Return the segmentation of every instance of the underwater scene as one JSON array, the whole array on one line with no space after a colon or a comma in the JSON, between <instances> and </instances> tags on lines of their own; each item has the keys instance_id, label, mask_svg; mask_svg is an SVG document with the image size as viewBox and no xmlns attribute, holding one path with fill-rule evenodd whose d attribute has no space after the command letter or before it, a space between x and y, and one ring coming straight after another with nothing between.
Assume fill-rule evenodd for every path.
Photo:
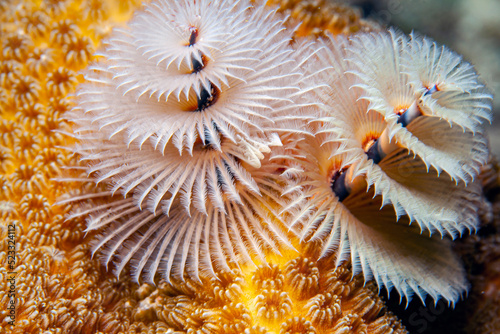
<instances>
[{"instance_id":1,"label":"underwater scene","mask_svg":"<svg viewBox=\"0 0 500 334\"><path fill-rule=\"evenodd\" d=\"M500 333L500 77L500 3L495 0L87 0L0 0L0 333L150 333L307 334Z\"/></svg>"}]
</instances>

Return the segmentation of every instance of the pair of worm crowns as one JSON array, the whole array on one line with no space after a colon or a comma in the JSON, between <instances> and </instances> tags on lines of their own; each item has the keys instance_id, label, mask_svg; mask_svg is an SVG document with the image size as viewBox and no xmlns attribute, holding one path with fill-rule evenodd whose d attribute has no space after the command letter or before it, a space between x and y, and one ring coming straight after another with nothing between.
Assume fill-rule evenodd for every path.
<instances>
[{"instance_id":1,"label":"pair of worm crowns","mask_svg":"<svg viewBox=\"0 0 500 334\"><path fill-rule=\"evenodd\" d=\"M458 55L426 37L403 34L393 30L303 41L292 40L293 30L285 25L287 19L268 7L243 0L182 1L155 0L138 12L126 28L116 29L105 44L99 61L89 69L77 95L77 105L67 117L74 124L77 143L73 149L86 167L87 179L100 185L97 192L78 195L66 201L92 200L93 205L75 210L71 217L86 217L89 231L97 231L93 248L119 275L128 264L133 278L153 282L156 274L168 280L209 275L250 264L258 264L308 243L315 245L318 258L329 257L338 265L350 260L354 276L358 272L409 299L416 293L423 301L427 295L454 303L467 288L464 270L450 247L450 240L477 227L475 207L481 192L475 180L489 153L483 127L490 119L491 98L471 66Z\"/></svg>"}]
</instances>

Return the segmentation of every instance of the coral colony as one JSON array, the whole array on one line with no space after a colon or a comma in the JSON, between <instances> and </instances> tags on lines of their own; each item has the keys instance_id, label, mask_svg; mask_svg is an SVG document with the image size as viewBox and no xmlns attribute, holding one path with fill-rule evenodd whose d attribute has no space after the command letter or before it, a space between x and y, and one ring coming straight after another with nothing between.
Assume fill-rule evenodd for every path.
<instances>
[{"instance_id":1,"label":"coral colony","mask_svg":"<svg viewBox=\"0 0 500 334\"><path fill-rule=\"evenodd\" d=\"M425 37L386 30L360 17L355 8L324 0L249 1L150 1L140 9L140 0L12 0L0 2L0 224L0 260L0 289L4 308L0 313L0 333L225 333L230 334L353 333L402 334L408 332L379 296L381 286L402 297L453 304L468 290L462 267L450 248L451 240L477 228L478 170L486 161L487 149L483 131L490 118L491 98L471 66L455 53ZM473 319L486 332L496 332L494 325ZM486 301L478 313L497 314ZM493 166L486 177L496 179Z\"/></svg>"},{"instance_id":2,"label":"coral colony","mask_svg":"<svg viewBox=\"0 0 500 334\"><path fill-rule=\"evenodd\" d=\"M270 258L309 247L319 260L331 255L336 267L350 261L354 275L362 273L366 281L373 278L379 287L394 288L409 301L414 293L424 300L426 295L453 303L468 289L464 271L450 247L450 240L476 228L478 222L475 207L481 189L474 181L489 155L483 126L490 121L491 98L471 66L455 53L428 38L414 34L407 36L395 30L357 34L350 37L333 36L292 40L293 29L284 27L285 18L270 8L247 1L162 1L153 1L134 16L127 28L117 29L106 42L99 61L91 67L77 93L77 106L67 118L75 124L76 151L86 165L89 177L102 186L100 192L76 197L71 201L94 198L96 205L73 212L73 217L87 217L89 231L100 230L92 249L119 275L128 263L135 279L153 283L156 273L166 280L216 276L218 272L252 264L265 265Z\"/></svg>"}]
</instances>

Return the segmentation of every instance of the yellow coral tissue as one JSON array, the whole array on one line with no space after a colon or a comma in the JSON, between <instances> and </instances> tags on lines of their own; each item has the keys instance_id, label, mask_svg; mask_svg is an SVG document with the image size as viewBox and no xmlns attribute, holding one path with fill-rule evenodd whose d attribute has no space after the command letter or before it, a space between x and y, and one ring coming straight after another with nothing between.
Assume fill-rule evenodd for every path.
<instances>
[{"instance_id":1,"label":"yellow coral tissue","mask_svg":"<svg viewBox=\"0 0 500 334\"><path fill-rule=\"evenodd\" d=\"M0 1L0 31L2 50L0 57L0 209L2 245L0 332L14 333L407 333L402 323L387 310L378 294L381 287L409 302L414 295L454 305L467 292L468 284L462 264L451 248L452 240L478 228L477 204L482 193L476 177L489 156L484 126L491 121L491 96L472 67L457 54L429 38L369 25L344 7L337 8L346 20L317 24L300 4L243 0L153 0L144 2L108 0L20 1Z\"/></svg>"}]
</instances>

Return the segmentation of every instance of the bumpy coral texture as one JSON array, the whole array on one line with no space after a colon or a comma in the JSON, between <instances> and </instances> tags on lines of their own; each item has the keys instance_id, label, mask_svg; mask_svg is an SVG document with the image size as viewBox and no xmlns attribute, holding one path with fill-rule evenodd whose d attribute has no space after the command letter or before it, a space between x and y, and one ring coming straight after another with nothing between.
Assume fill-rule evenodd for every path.
<instances>
[{"instance_id":1,"label":"bumpy coral texture","mask_svg":"<svg viewBox=\"0 0 500 334\"><path fill-rule=\"evenodd\" d=\"M347 34L365 31L374 31L382 28L375 22L363 19L361 10L350 6L340 1L318 0L268 0L266 4L279 6L279 11L291 17L289 23L291 26L301 24L295 33L297 36L324 35L326 31L335 34Z\"/></svg>"},{"instance_id":2,"label":"bumpy coral texture","mask_svg":"<svg viewBox=\"0 0 500 334\"><path fill-rule=\"evenodd\" d=\"M405 333L398 320L386 310L372 285L365 286L359 276L352 279L348 267L334 268L332 258L319 263L307 257L307 250L300 256L293 252L284 252L283 256L267 260L270 266L242 267L240 272L219 272L220 280L201 277L202 284L191 280L168 282L156 280L157 286L133 283L128 274L119 279L106 271L97 259L91 259L90 242L95 236L91 233L85 237L86 224L83 218L64 219L71 209L69 205L53 206L57 200L68 195L92 194L95 190L94 184L74 182L58 182L52 179L69 175L63 167L76 163L75 158L61 147L68 145L68 137L56 131L68 132L72 129L62 117L73 105L71 95L82 78L78 73L87 66L103 37L108 36L114 26L129 19L131 11L139 7L138 1L110 1L81 0L24 2L11 0L0 2L0 33L2 37L2 52L0 56L0 111L2 120L0 126L0 183L1 241L7 240L7 224L15 224L16 258L16 326L9 325L10 318L4 308L0 311L0 333L60 332L65 333L181 333L192 332L231 333L343 333L350 332ZM7 243L2 242L0 254L0 290L7 291ZM8 297L2 292L2 305L7 305ZM80 173L69 173L73 179Z\"/></svg>"}]
</instances>

